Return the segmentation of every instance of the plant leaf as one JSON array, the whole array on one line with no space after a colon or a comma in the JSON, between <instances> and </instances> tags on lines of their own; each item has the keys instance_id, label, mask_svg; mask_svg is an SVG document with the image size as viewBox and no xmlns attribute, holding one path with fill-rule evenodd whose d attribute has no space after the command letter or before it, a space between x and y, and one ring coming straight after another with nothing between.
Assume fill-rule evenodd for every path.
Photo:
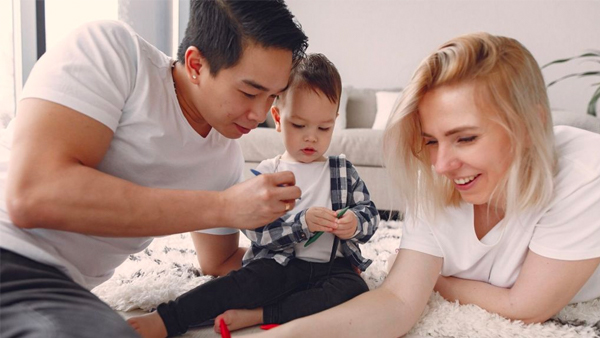
<instances>
[{"instance_id":1,"label":"plant leaf","mask_svg":"<svg viewBox=\"0 0 600 338\"><path fill-rule=\"evenodd\" d=\"M596 111L596 105L598 101L600 98L600 87L598 87L594 93L589 103L587 108L587 112L588 114L593 116L597 116Z\"/></svg>"},{"instance_id":2,"label":"plant leaf","mask_svg":"<svg viewBox=\"0 0 600 338\"><path fill-rule=\"evenodd\" d=\"M566 75L558 79L551 82L546 86L549 87L565 79L573 77L580 77L578 78L589 76L600 76L600 71L587 71L589 72L577 73Z\"/></svg>"},{"instance_id":3,"label":"plant leaf","mask_svg":"<svg viewBox=\"0 0 600 338\"><path fill-rule=\"evenodd\" d=\"M548 63L541 67L541 69L543 69L551 65L556 64L564 63L572 60L591 57L593 58L600 57L600 51L594 50L591 51L577 56L566 58L555 60Z\"/></svg>"}]
</instances>

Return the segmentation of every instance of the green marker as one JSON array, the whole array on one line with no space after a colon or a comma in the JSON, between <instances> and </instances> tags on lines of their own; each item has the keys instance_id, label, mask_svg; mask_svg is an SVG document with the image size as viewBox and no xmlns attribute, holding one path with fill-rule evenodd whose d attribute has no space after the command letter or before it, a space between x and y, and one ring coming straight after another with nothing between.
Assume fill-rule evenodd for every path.
<instances>
[{"instance_id":1,"label":"green marker","mask_svg":"<svg viewBox=\"0 0 600 338\"><path fill-rule=\"evenodd\" d=\"M311 244L319 238L323 233L323 231L319 231L315 233L313 237L312 237L305 243L304 247L306 247ZM338 212L337 216L336 216L338 219L344 215L345 213L350 207L348 206Z\"/></svg>"}]
</instances>

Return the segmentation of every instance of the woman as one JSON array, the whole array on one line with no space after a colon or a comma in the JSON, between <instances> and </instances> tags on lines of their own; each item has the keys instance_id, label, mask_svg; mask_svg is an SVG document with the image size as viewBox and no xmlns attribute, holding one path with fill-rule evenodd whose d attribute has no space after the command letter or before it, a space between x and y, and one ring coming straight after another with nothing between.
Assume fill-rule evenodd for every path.
<instances>
[{"instance_id":1,"label":"woman","mask_svg":"<svg viewBox=\"0 0 600 338\"><path fill-rule=\"evenodd\" d=\"M388 277L380 287L332 309L284 325L262 335L267 336L293 336L396 337L407 333L420 317L432 291L437 291L448 300L477 305L491 312L528 323L545 321L569 303L589 300L600 297L600 153L600 135L566 126L553 127L545 86L539 67L530 53L514 39L479 33L455 38L442 46L422 62L395 108L385 133L384 146L388 170L406 200L407 209L400 250Z\"/></svg>"}]
</instances>

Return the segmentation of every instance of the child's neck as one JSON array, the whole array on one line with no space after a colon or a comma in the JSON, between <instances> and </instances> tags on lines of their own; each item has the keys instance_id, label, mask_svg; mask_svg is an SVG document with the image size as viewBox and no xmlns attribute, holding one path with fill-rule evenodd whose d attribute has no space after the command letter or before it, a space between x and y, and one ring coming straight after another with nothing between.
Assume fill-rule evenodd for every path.
<instances>
[{"instance_id":1,"label":"child's neck","mask_svg":"<svg viewBox=\"0 0 600 338\"><path fill-rule=\"evenodd\" d=\"M300 161L292 156L290 155L288 151L285 151L283 155L281 156L281 160L288 162L297 163L307 163L305 164L317 162L322 162L328 160L323 156L322 156L311 161L310 162Z\"/></svg>"}]
</instances>

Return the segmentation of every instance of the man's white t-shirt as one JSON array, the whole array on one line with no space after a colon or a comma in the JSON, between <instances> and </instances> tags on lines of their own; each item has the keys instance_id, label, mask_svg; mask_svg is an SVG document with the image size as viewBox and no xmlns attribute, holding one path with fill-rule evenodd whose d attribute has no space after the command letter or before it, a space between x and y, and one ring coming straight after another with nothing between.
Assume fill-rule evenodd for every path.
<instances>
[{"instance_id":1,"label":"man's white t-shirt","mask_svg":"<svg viewBox=\"0 0 600 338\"><path fill-rule=\"evenodd\" d=\"M103 172L143 186L170 189L205 190L217 191L226 189L243 180L243 156L237 142L221 135L213 128L205 139L194 131L183 115L176 96L172 74L173 60L145 41L126 25L116 21L102 21L84 25L43 56L34 67L23 90L21 99L39 98L64 105L96 120L110 128L114 133L109 149L97 169ZM114 238L91 236L68 232L44 229L22 229L13 225L7 213L5 197L6 179L12 136L12 124L0 137L0 246L42 263L58 267L80 284L90 289L108 279L116 268L132 253L142 250L149 245L151 238ZM203 206L198 205L198 217L202 218Z\"/></svg>"},{"instance_id":2,"label":"man's white t-shirt","mask_svg":"<svg viewBox=\"0 0 600 338\"><path fill-rule=\"evenodd\" d=\"M581 260L600 257L600 135L572 127L558 126L554 128L558 157L558 171L555 177L554 198L544 210L525 213L511 219L504 219L479 241L475 233L472 204L464 203L455 208L448 208L431 224L424 220L407 220L404 224L400 247L426 253L443 258L442 275L486 282L499 287L509 288L514 285L529 249L544 257L561 260ZM598 268L577 295L572 299L571 303L590 300L600 296L600 268Z\"/></svg>"}]
</instances>

